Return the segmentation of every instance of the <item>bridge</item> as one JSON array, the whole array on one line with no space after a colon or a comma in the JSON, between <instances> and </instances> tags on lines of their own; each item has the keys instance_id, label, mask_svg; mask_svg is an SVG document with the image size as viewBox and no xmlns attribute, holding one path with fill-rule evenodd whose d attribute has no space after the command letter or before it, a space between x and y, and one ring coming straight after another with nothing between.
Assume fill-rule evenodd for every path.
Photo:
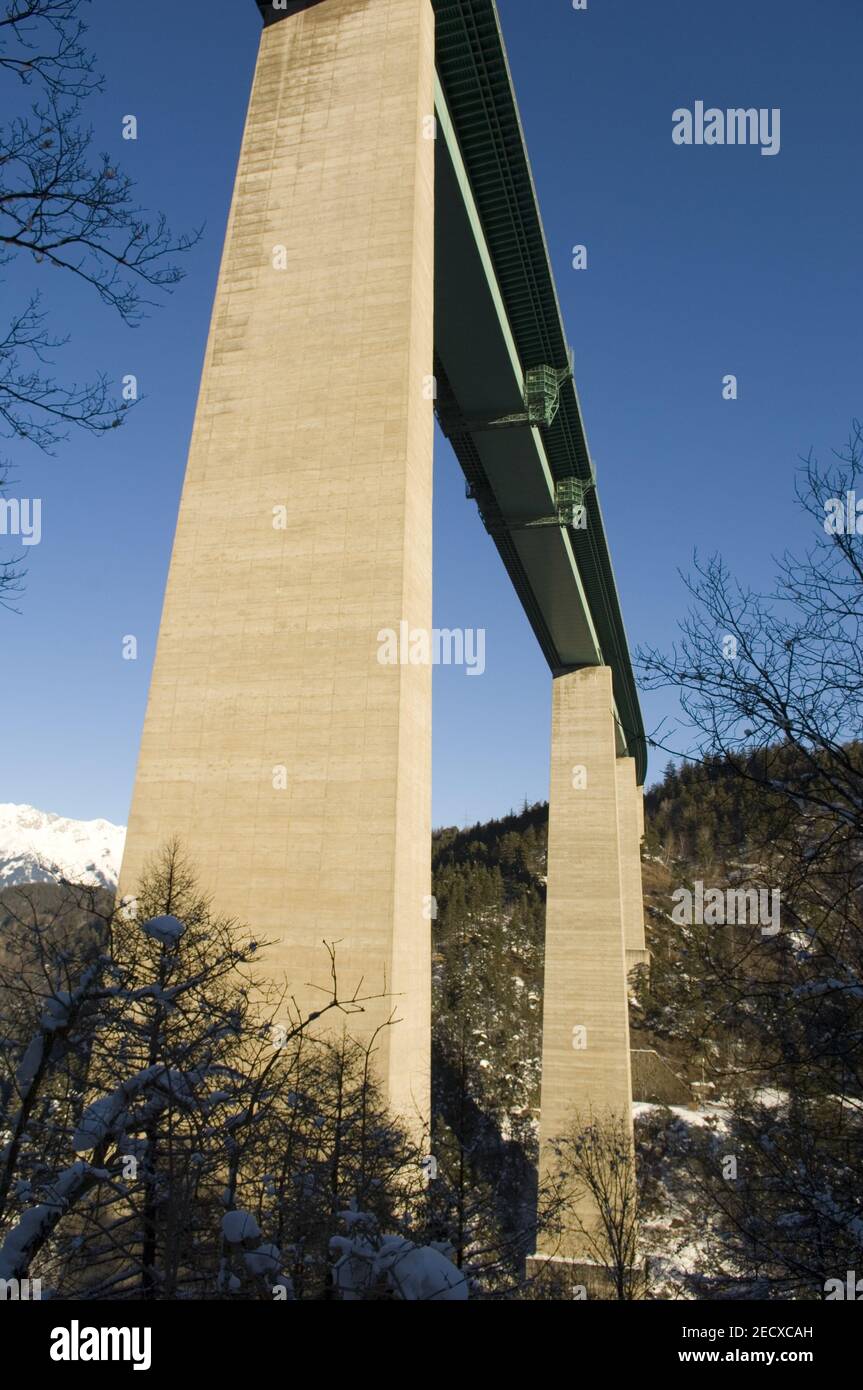
<instances>
[{"instance_id":1,"label":"bridge","mask_svg":"<svg viewBox=\"0 0 863 1390\"><path fill-rule=\"evenodd\" d=\"M552 730L541 1131L543 1152L578 1112L631 1112L626 970L645 958L639 854L645 738L593 466L495 0L256 0L264 25L216 294L141 747L121 888L132 892L149 854L178 834L217 905L274 941L270 969L286 975L301 1007L312 1006L322 939L339 941L339 972L381 984L357 1026L375 1044L378 1069L394 1108L420 1130L429 1120L431 671L415 666L382 667L376 659L375 634L402 621L431 629L431 481L434 408L551 671ZM277 382L265 370L273 353L283 366ZM561 1253L579 1257L574 1236Z\"/></svg>"},{"instance_id":2,"label":"bridge","mask_svg":"<svg viewBox=\"0 0 863 1390\"><path fill-rule=\"evenodd\" d=\"M435 348L439 364L440 418L553 675L601 663L612 667L621 751L635 757L641 784L646 774L645 737L583 418L495 0L436 0L437 34L436 108L439 127L436 172ZM539 377L533 424L528 409L529 383ZM522 426L483 427L484 422L508 419Z\"/></svg>"}]
</instances>

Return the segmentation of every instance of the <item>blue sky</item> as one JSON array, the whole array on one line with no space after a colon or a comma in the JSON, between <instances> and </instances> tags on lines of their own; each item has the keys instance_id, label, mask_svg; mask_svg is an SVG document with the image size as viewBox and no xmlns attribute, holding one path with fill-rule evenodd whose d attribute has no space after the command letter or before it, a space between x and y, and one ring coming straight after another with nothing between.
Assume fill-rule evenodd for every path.
<instances>
[{"instance_id":1,"label":"blue sky","mask_svg":"<svg viewBox=\"0 0 863 1390\"><path fill-rule=\"evenodd\" d=\"M728 0L716 6L685 0L591 0L583 13L566 0L498 0L569 336L630 643L670 644L687 601L676 570L688 568L693 550L721 551L741 579L767 586L775 553L804 544L806 528L792 501L796 459L812 446L824 457L845 441L852 416L863 414L859 317L861 209L859 68L863 15L859 0ZM53 329L73 338L57 359L58 376L136 375L146 396L123 428L103 438L71 437L53 460L16 441L1 448L14 467L14 495L43 498L43 542L31 550L21 615L1 613L0 801L23 801L70 816L125 822L220 250L260 27L253 0L218 0L203 7L162 0L139 4L93 0L90 39L108 79L105 94L88 104L96 145L136 179L142 204L165 211L176 230L205 224L204 240L187 258L188 277L160 310L133 332L58 271L10 266L1 287L5 316L42 272ZM436 824L481 820L547 794L550 676L447 446L439 439L436 459L435 623L487 629L487 673L479 679L449 668L435 672L434 819ZM781 151L764 158L757 148L675 146L671 113L698 100L717 107L781 108ZM648 729L675 712L669 696L643 700ZM140 660L123 661L120 642L127 632L138 636ZM739 400L722 400L722 378L738 375ZM138 117L138 141L121 140L122 117ZM588 246L588 270L572 270L571 247Z\"/></svg>"}]
</instances>

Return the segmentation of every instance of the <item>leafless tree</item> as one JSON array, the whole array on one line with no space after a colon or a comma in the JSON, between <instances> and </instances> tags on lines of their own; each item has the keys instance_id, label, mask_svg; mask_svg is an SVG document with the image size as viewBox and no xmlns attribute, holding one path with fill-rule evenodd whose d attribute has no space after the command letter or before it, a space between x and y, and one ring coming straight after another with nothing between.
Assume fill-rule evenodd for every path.
<instances>
[{"instance_id":1,"label":"leafless tree","mask_svg":"<svg viewBox=\"0 0 863 1390\"><path fill-rule=\"evenodd\" d=\"M647 686L679 691L686 729L656 740L671 751L683 751L699 766L704 785L725 786L745 812L747 865L781 895L781 931L766 936L756 930L689 933L687 945L701 948L696 975L706 1003L706 1030L714 1041L723 1036L739 1045L718 1050L729 1062L719 1079L732 1104L731 1153L739 1159L739 1179L704 1182L723 1215L724 1248L740 1278L767 1281L775 1296L798 1296L821 1275L842 1273L859 1221L859 1156L863 1132L863 745L860 741L863 687L863 521L855 505L863 467L863 431L855 421L846 447L825 467L810 453L798 475L797 500L812 523L812 541L802 557L787 552L778 559L776 584L769 593L757 593L734 579L719 555L696 563L687 584L693 602L672 652L642 651L641 664ZM768 1106L758 1094L766 1086L775 1091Z\"/></svg>"},{"instance_id":2,"label":"leafless tree","mask_svg":"<svg viewBox=\"0 0 863 1390\"><path fill-rule=\"evenodd\" d=\"M252 1270L247 1286L237 1280L220 1222L226 1211L256 1207L272 1234L281 1234L293 1216L292 1236L314 1224L308 1209L321 1209L330 1229L319 1233L319 1268L324 1266L336 1206L365 1198L387 1218L397 1175L407 1165L420 1184L420 1162L385 1111L369 1063L374 1044L360 1049L343 1036L337 1047L322 1032L328 1019L348 1021L376 995L339 987L334 944L328 947L330 982L317 1009L300 1012L283 992L263 983L253 968L266 946L241 925L214 913L176 842L167 846L145 873L136 899L105 911L96 903L80 943L71 938L56 913L27 911L32 889L15 895L16 911L3 917L0 952L0 1278L24 1278L37 1259L40 1276L70 1296L125 1298L272 1296L273 1247L239 1250L240 1266Z\"/></svg>"},{"instance_id":3,"label":"leafless tree","mask_svg":"<svg viewBox=\"0 0 863 1390\"><path fill-rule=\"evenodd\" d=\"M39 276L60 269L131 325L139 323L156 296L170 291L183 275L174 257L192 247L200 232L174 237L163 214L151 216L136 203L133 183L109 154L94 155L91 132L82 121L82 105L102 87L82 17L88 0L0 0L0 79L6 78L8 111L17 92L20 107L0 124L0 272L14 263L41 267ZM41 287L25 294L0 327L0 436L30 443L51 455L73 426L98 435L120 426L133 402L117 397L106 372L86 380L58 378L53 369L54 356L69 343L68 334L52 332ZM0 602L21 589L20 561L0 561ZM0 487L6 470L0 466Z\"/></svg>"},{"instance_id":4,"label":"leafless tree","mask_svg":"<svg viewBox=\"0 0 863 1390\"><path fill-rule=\"evenodd\" d=\"M564 1219L568 1227L576 1232L586 1260L594 1262L608 1273L617 1300L631 1300L640 1296L644 1278L638 1267L639 1200L632 1130L628 1118L610 1113L576 1115L567 1132L554 1143L560 1187L564 1197Z\"/></svg>"}]
</instances>

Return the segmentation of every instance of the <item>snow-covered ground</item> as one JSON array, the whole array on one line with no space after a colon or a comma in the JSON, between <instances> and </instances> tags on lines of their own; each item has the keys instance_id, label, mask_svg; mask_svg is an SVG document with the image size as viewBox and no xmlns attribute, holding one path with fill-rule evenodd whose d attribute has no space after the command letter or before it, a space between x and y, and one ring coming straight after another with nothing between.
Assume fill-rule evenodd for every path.
<instances>
[{"instance_id":1,"label":"snow-covered ground","mask_svg":"<svg viewBox=\"0 0 863 1390\"><path fill-rule=\"evenodd\" d=\"M705 1215L697 1190L692 1183L687 1156L690 1132L706 1128L721 1136L728 1128L729 1114L726 1106L710 1103L695 1109L679 1106L663 1107L645 1103L634 1103L633 1114L636 1125L667 1113L669 1117L669 1151L661 1176L662 1192L658 1210L644 1215L640 1233L643 1252L650 1258L652 1297L676 1299L695 1297L690 1286L692 1278L705 1274L710 1267L709 1249L712 1239L711 1218Z\"/></svg>"},{"instance_id":2,"label":"snow-covered ground","mask_svg":"<svg viewBox=\"0 0 863 1390\"><path fill-rule=\"evenodd\" d=\"M60 878L113 888L117 883L125 836L125 828L101 819L81 821L42 811L28 805L0 803L0 888L17 884L56 881Z\"/></svg>"}]
</instances>

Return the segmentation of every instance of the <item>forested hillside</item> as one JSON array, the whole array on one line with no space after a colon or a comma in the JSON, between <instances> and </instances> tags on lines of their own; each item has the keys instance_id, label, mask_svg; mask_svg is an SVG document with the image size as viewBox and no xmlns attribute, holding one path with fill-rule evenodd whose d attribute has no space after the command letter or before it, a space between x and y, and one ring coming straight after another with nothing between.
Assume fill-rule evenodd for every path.
<instances>
[{"instance_id":1,"label":"forested hillside","mask_svg":"<svg viewBox=\"0 0 863 1390\"><path fill-rule=\"evenodd\" d=\"M472 1259L478 1246L484 1250L479 1263L493 1286L505 1288L519 1277L522 1258L532 1248L535 1231L536 1112L539 1104L547 807L536 804L510 816L465 830L438 830L433 839L433 887L438 912L433 924L433 1103L436 1119L433 1146L440 1172L441 1228L452 1232L460 1262Z\"/></svg>"},{"instance_id":2,"label":"forested hillside","mask_svg":"<svg viewBox=\"0 0 863 1390\"><path fill-rule=\"evenodd\" d=\"M430 1267L449 1297L568 1297L524 1274L540 1228L553 1239L565 1200L556 1173L537 1178L548 807L538 804L484 825L434 835L433 1000L433 1134L420 1142L388 1115L374 1079L372 1054L341 1032L310 1042L311 1019L292 1018L255 983L259 943L245 926L215 916L177 846L167 848L131 910L116 910L105 891L46 885L7 889L0 899L0 1064L0 1254L7 1277L20 1278L32 1267L56 1290L96 1297L271 1297L276 1286L289 1298L390 1297L393 1250L418 1262L417 1291ZM617 1296L815 1299L859 1264L863 1135L863 937L856 841L836 829L834 769L780 746L738 763L726 759L668 772L648 794L642 874L649 964L630 973L639 1220L635 1286ZM781 902L775 922L679 914L680 896ZM234 1248L224 1209L261 1245ZM357 1002L334 993L322 1011L350 1019ZM849 777L861 771L860 746L840 750ZM664 1096L644 1084L649 1068L674 1083ZM582 1129L569 1153L571 1177L586 1149ZM613 1161L633 1173L628 1134ZM69 1188L73 1223L50 1194Z\"/></svg>"},{"instance_id":3,"label":"forested hillside","mask_svg":"<svg viewBox=\"0 0 863 1390\"><path fill-rule=\"evenodd\" d=\"M631 1046L656 1051L671 1067L693 1099L683 1107L636 1106L644 1249L651 1259L654 1296L811 1298L853 1264L863 1226L859 1181L861 1127L861 941L857 864L836 853L823 816L806 814L785 795L786 784L801 775L794 751L773 748L753 757L749 767L719 759L667 773L647 794L643 871L646 930L652 965L631 972ZM434 1098L438 1121L437 1150L451 1187L485 1191L463 1222L465 1255L476 1240L488 1244L488 1220L513 1257L530 1248L537 1142L547 806L535 805L495 822L435 834ZM699 884L719 890L761 890L781 897L781 928L757 922L679 922L671 917L678 893ZM848 745L847 759L860 762L860 746ZM817 769L807 772L810 793L817 782Z\"/></svg>"}]
</instances>

